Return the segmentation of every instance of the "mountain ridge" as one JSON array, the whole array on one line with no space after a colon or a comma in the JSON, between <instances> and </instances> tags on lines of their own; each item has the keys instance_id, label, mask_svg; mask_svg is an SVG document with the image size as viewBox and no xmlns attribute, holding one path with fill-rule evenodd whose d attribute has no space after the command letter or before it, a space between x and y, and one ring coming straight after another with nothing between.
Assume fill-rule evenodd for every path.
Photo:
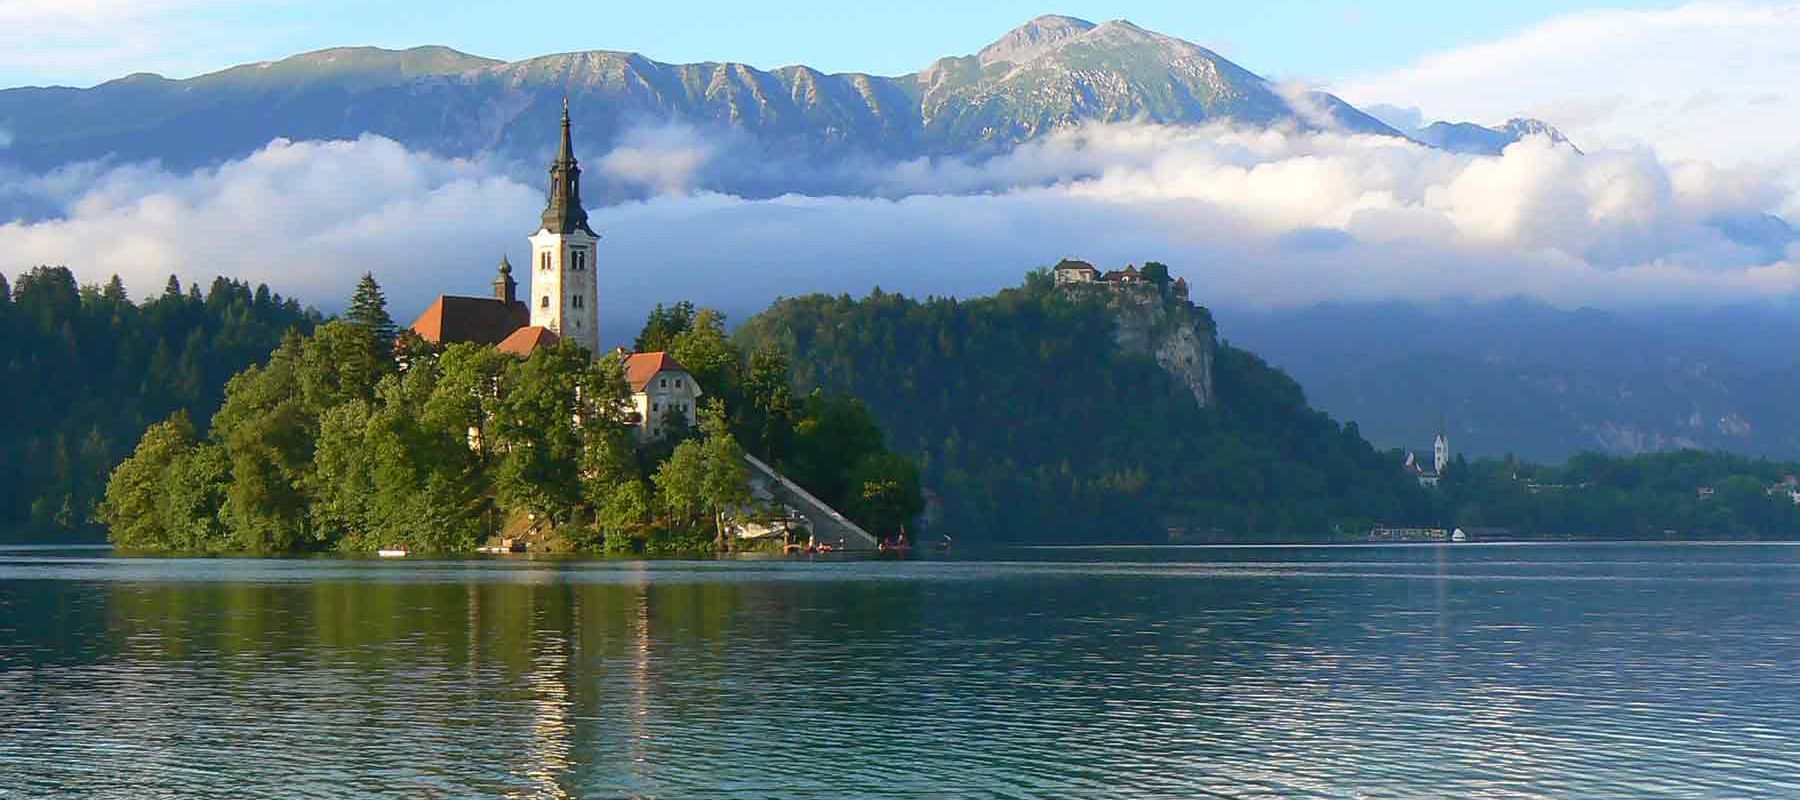
<instances>
[{"instance_id":1,"label":"mountain ridge","mask_svg":"<svg viewBox=\"0 0 1800 800\"><path fill-rule=\"evenodd\" d=\"M544 120L568 97L588 152L605 151L634 126L674 123L736 131L770 157L825 165L850 157L889 160L994 154L1060 129L1090 122L1131 121L1194 124L1228 119L1252 125L1287 125L1399 136L1398 132L1331 94L1292 94L1204 47L1118 20L1100 23L1050 15L1018 26L975 54L940 58L916 72L891 77L859 72L827 73L802 64L765 69L737 62L662 63L635 51L585 50L504 62L435 45L399 50L368 47L327 48L276 60L240 65L185 79L133 75L85 89L24 87L0 91L0 125L13 139L0 158L29 170L46 170L81 160L156 161L175 168L203 167L246 155L273 139L341 139L374 133L446 157L491 155L536 164L545 154ZM763 180L715 187L753 195L807 189Z\"/></svg>"}]
</instances>

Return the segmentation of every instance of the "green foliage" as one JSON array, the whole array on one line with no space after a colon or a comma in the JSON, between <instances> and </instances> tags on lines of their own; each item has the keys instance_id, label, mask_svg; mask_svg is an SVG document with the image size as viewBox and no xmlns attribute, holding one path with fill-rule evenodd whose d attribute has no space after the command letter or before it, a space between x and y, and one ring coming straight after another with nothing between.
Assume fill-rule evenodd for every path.
<instances>
[{"instance_id":1,"label":"green foliage","mask_svg":"<svg viewBox=\"0 0 1800 800\"><path fill-rule=\"evenodd\" d=\"M725 333L725 315L711 309L702 309L694 318L690 327L674 338L668 349L674 358L694 374L702 387L719 387L710 391L715 397L726 396L731 401L737 400L738 373L740 354Z\"/></svg>"},{"instance_id":2,"label":"green foliage","mask_svg":"<svg viewBox=\"0 0 1800 800\"><path fill-rule=\"evenodd\" d=\"M1509 535L1540 538L1601 537L1711 539L1787 539L1800 529L1800 510L1789 493L1800 486L1789 477L1800 475L1800 463L1768 461L1718 453L1683 451L1626 457L1582 454L1559 466L1531 465L1512 459L1459 460L1442 476L1439 515L1446 523L1469 528L1503 528Z\"/></svg>"},{"instance_id":3,"label":"green foliage","mask_svg":"<svg viewBox=\"0 0 1800 800\"><path fill-rule=\"evenodd\" d=\"M165 479L178 459L191 453L196 445L194 429L186 413L178 412L167 421L151 426L141 439L131 459L114 472L109 481L106 500L100 508L99 519L111 526L114 543L123 548L132 549L154 546L165 538L170 527L168 517L163 507L167 496L164 489Z\"/></svg>"},{"instance_id":4,"label":"green foliage","mask_svg":"<svg viewBox=\"0 0 1800 800\"><path fill-rule=\"evenodd\" d=\"M101 286L78 287L72 272L62 267L37 267L10 284L0 282L0 400L0 412L17 423L0 432L0 538L59 541L95 539L102 535L96 515L111 473L150 424L183 412L193 425L206 426L228 377L268 354L289 330L311 331L319 315L266 289L219 278L205 295L197 284L187 290L172 276L163 293L140 304L132 303L118 279ZM189 456L180 457L174 467L189 470Z\"/></svg>"},{"instance_id":5,"label":"green foliage","mask_svg":"<svg viewBox=\"0 0 1800 800\"><path fill-rule=\"evenodd\" d=\"M158 550L273 553L402 547L424 552L465 552L490 536L528 522L529 533L583 549L658 553L723 541L730 521L752 503L743 437L745 429L763 446L793 446L820 474L822 490L858 513L900 524L920 507L916 474L907 460L885 453L880 432L860 404L816 394L796 409L783 355L768 349L747 360L725 335L722 315L683 304L653 316L649 329L673 319L683 321L670 346L718 385L703 404L698 432L643 451L638 447L622 356L610 353L596 360L573 342L540 349L524 360L469 344L387 351L369 318L323 324L311 336L291 333L260 363L232 377L204 438L180 414L148 430L134 455L112 472L102 516L120 546ZM367 279L358 297L379 299L379 290ZM177 283L166 296L186 302Z\"/></svg>"},{"instance_id":6,"label":"green foliage","mask_svg":"<svg viewBox=\"0 0 1800 800\"><path fill-rule=\"evenodd\" d=\"M690 329L696 318L696 308L691 302L682 301L666 309L660 302L649 316L645 326L634 342L633 351L642 353L672 350L676 338Z\"/></svg>"},{"instance_id":7,"label":"green foliage","mask_svg":"<svg viewBox=\"0 0 1800 800\"><path fill-rule=\"evenodd\" d=\"M744 452L729 428L722 403L710 399L702 407L701 437L681 442L667 461L663 463L654 476L660 502L677 529L695 530L710 525L719 541L723 544L727 516L748 505L751 500L748 484L749 476Z\"/></svg>"},{"instance_id":8,"label":"green foliage","mask_svg":"<svg viewBox=\"0 0 1800 800\"><path fill-rule=\"evenodd\" d=\"M916 465L904 457L890 457L883 431L864 404L848 396L818 390L797 397L788 353L775 342L734 341L725 335L725 317L712 309L693 310L692 305L678 304L674 309L653 311L637 341L653 344L664 331L680 329L667 344L672 355L693 373L707 392L710 423L702 419L703 441L723 449L726 438L735 452L757 455L826 503L867 527L894 531L915 517L924 504ZM691 461L702 456L692 448L682 455L679 446L693 434L684 427L685 419L676 415L664 424L664 442L653 453L655 462L665 465L679 454L677 472L666 477L674 487L675 508L692 510L692 514L673 513L692 528L709 512L694 498L703 469ZM863 484L856 478L857 469L872 457L891 471L890 476L903 474L902 463L912 466L912 477L885 486L886 492L865 501ZM709 425L723 426L730 437L703 430ZM723 464L730 460L719 455L712 463Z\"/></svg>"},{"instance_id":9,"label":"green foliage","mask_svg":"<svg viewBox=\"0 0 1800 800\"><path fill-rule=\"evenodd\" d=\"M907 525L924 510L918 466L910 459L893 453L873 453L863 457L850 476L850 495L847 514L864 522L865 528L881 538L906 533Z\"/></svg>"},{"instance_id":10,"label":"green foliage","mask_svg":"<svg viewBox=\"0 0 1800 800\"><path fill-rule=\"evenodd\" d=\"M413 360L403 373L387 360L364 372L336 353L366 353L372 337L358 325L331 323L310 337L288 336L264 365L251 367L232 379L205 442L198 442L182 417L152 428L134 455L115 471L104 512L116 542L133 547L170 550L289 552L334 549L356 552L399 546L426 552L468 551L493 532L502 513L531 513L558 527L579 521L583 472L630 460L615 453L629 435L620 406L623 378L616 358L593 364L575 344L543 349L524 361L465 344ZM592 451L613 448L610 459Z\"/></svg>"},{"instance_id":11,"label":"green foliage","mask_svg":"<svg viewBox=\"0 0 1800 800\"><path fill-rule=\"evenodd\" d=\"M1401 473L1397 457L1374 451L1361 437L1308 407L1298 384L1250 354L1222 344L1213 350L1216 403L1207 409L1151 359L1125 352L1115 344L1115 316L1100 293L1076 297L1055 289L1047 272L1030 274L1024 287L977 300L913 299L877 291L865 298L814 296L782 301L738 330L738 341L753 352L772 346L790 355L796 383L864 399L867 407L835 406L809 399L786 464L810 489L816 482L880 528L882 516L909 511L907 504L887 505L878 491L864 501L867 487L846 485L874 444L856 431L889 431L897 448L917 458L921 481L937 499L926 518L933 528L964 536L1005 541L1161 540L1172 527L1197 537L1313 537L1383 521L1428 517L1429 497ZM1211 338L1213 325L1207 311L1170 300L1167 313ZM847 463L835 457L857 451Z\"/></svg>"},{"instance_id":12,"label":"green foliage","mask_svg":"<svg viewBox=\"0 0 1800 800\"><path fill-rule=\"evenodd\" d=\"M507 507L524 509L554 525L568 523L582 499L581 470L583 436L576 419L583 412L581 390L591 382L586 351L570 341L540 350L508 371L504 393L498 403L492 427L499 439L507 443L495 473L495 484L500 502Z\"/></svg>"},{"instance_id":13,"label":"green foliage","mask_svg":"<svg viewBox=\"0 0 1800 800\"><path fill-rule=\"evenodd\" d=\"M344 318L346 322L366 332L371 338L380 359L391 358L393 345L398 335L398 328L388 311L385 295L371 273L365 273L359 282ZM378 362L374 357L357 365L372 371Z\"/></svg>"}]
</instances>

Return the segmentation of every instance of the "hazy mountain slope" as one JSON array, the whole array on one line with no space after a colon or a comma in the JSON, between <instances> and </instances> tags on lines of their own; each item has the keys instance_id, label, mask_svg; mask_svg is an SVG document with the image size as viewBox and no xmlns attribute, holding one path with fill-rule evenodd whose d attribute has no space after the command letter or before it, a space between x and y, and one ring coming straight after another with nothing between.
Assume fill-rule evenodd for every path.
<instances>
[{"instance_id":1,"label":"hazy mountain slope","mask_svg":"<svg viewBox=\"0 0 1800 800\"><path fill-rule=\"evenodd\" d=\"M1431 308L1405 304L1332 305L1270 313L1221 315L1222 328L1238 343L1251 347L1294 374L1315 404L1342 420L1354 420L1378 446L1425 446L1441 418L1458 450L1479 455L1513 454L1541 461L1557 461L1586 449L1625 454L1683 447L1703 447L1751 455L1790 457L1800 452L1800 410L1787 401L1800 386L1792 343L1800 334L1800 315L1787 308L1733 308L1710 311L1617 313L1586 310L1565 311L1520 301L1482 305L1452 304Z\"/></svg>"},{"instance_id":2,"label":"hazy mountain slope","mask_svg":"<svg viewBox=\"0 0 1800 800\"><path fill-rule=\"evenodd\" d=\"M1221 118L1393 134L1392 129L1331 96L1307 92L1290 98L1263 79L1204 48L1118 21L1097 25L1066 17L1044 17L1009 33L977 55L940 60L919 73L893 77L823 73L801 65L766 71L734 63L663 64L629 52L588 51L502 63L441 48L389 51L367 48L327 50L178 81L142 74L85 89L25 88L0 91L0 127L13 137L3 161L35 171L91 159L158 160L175 167L199 166L242 155L277 137L307 139L379 134L446 155L494 154L536 164L547 148L543 127L567 95L589 152L606 150L621 132L635 125L670 121L735 130L769 152L820 163L857 155L883 159L990 152L1081 121L1135 119L1188 124ZM729 190L786 191L779 177Z\"/></svg>"}]
</instances>

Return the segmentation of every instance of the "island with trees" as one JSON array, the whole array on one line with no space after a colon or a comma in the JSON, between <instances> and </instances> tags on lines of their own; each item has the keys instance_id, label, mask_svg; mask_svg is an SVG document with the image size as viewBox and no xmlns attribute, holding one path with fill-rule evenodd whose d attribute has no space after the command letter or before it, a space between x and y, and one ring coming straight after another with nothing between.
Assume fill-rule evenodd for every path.
<instances>
[{"instance_id":1,"label":"island with trees","mask_svg":"<svg viewBox=\"0 0 1800 800\"><path fill-rule=\"evenodd\" d=\"M266 361L230 378L221 404L204 430L183 410L149 428L130 457L113 472L98 514L116 546L133 550L268 553L402 549L424 552L469 552L503 533L530 535L546 549L618 553L688 553L733 546L727 529L752 507L745 454L763 458L870 530L897 536L922 505L917 469L909 458L887 451L882 432L864 406L851 397L793 390L786 358L774 350L742 352L726 334L723 315L682 303L653 312L635 346L670 351L710 389L693 430L676 425L646 444L635 438L621 351L594 356L570 341L539 348L522 358L489 346L461 342L440 348L394 326L373 277L365 277L343 318L287 335Z\"/></svg>"}]
</instances>

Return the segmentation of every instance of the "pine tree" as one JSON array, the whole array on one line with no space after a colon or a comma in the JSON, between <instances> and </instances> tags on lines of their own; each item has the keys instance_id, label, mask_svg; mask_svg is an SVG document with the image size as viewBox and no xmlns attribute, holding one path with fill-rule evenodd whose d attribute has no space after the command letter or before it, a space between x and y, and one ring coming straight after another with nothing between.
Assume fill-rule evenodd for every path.
<instances>
[{"instance_id":1,"label":"pine tree","mask_svg":"<svg viewBox=\"0 0 1800 800\"><path fill-rule=\"evenodd\" d=\"M367 331L375 338L379 350L384 354L389 353L398 334L397 327L387 309L387 302L380 286L370 273L365 273L359 282L346 315L346 321Z\"/></svg>"},{"instance_id":2,"label":"pine tree","mask_svg":"<svg viewBox=\"0 0 1800 800\"><path fill-rule=\"evenodd\" d=\"M120 277L115 273L104 288L101 296L110 303L117 304L127 302L128 295Z\"/></svg>"},{"instance_id":3,"label":"pine tree","mask_svg":"<svg viewBox=\"0 0 1800 800\"><path fill-rule=\"evenodd\" d=\"M166 285L164 295L166 297L173 297L177 298L181 296L182 292L180 281L176 275L171 274Z\"/></svg>"}]
</instances>

